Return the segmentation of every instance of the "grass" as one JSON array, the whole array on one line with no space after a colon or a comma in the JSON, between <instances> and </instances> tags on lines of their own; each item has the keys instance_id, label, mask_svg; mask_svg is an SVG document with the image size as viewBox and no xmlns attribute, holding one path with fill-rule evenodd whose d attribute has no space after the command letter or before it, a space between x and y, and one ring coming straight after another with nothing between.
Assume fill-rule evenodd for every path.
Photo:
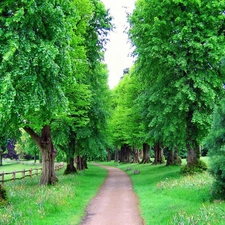
<instances>
[{"instance_id":1,"label":"grass","mask_svg":"<svg viewBox=\"0 0 225 225\"><path fill-rule=\"evenodd\" d=\"M13 161L3 161L3 166L0 166L0 173L4 171L5 172L9 172L21 170L25 169L25 170L33 168L41 168L41 165L40 164L36 164L31 161L25 162L21 162L21 163Z\"/></svg>"},{"instance_id":2,"label":"grass","mask_svg":"<svg viewBox=\"0 0 225 225\"><path fill-rule=\"evenodd\" d=\"M41 168L42 166L41 164L35 163L32 161L14 161L10 160L8 161L3 161L3 166L0 166L0 175L3 172L9 172L27 170L38 168ZM12 174L8 174L10 175L4 175L4 181L11 180L12 178ZM16 173L16 178L20 178L22 177L22 173ZM29 172L26 172L25 175L29 176ZM35 170L34 171L33 169L32 174L35 174ZM1 181L1 176L0 179ZM40 171L39 172L40 174Z\"/></svg>"},{"instance_id":3,"label":"grass","mask_svg":"<svg viewBox=\"0 0 225 225\"><path fill-rule=\"evenodd\" d=\"M207 172L190 176L184 176L180 174L180 167L176 166L166 167L165 165L135 164L120 164L116 166L126 172L132 179L134 190L139 196L141 213L147 225L186 225L190 224L205 225L218 225L225 224L225 203L221 201L212 201L210 193L210 190L213 179ZM132 174L134 170L140 170L140 174L136 175ZM116 164L112 162L108 163L104 163L104 165L110 165L115 166ZM131 168L131 170L126 171L127 168Z\"/></svg>"},{"instance_id":4,"label":"grass","mask_svg":"<svg viewBox=\"0 0 225 225\"><path fill-rule=\"evenodd\" d=\"M121 164L117 165L112 161L103 165L115 166L125 171L132 179L134 190L137 194L140 200L140 205L141 213L147 225L221 225L225 224L225 203L222 201L214 201L211 199L210 190L213 179L207 172L190 176L184 176L180 174L180 166L165 167L165 165L135 164ZM85 209L91 198L96 194L106 175L106 170L89 164L89 169L76 175L62 176L63 170L56 172L60 182L53 186L39 186L38 184L40 177L29 178L13 182L8 182L4 184L8 194L9 204L0 208L0 224L15 225L74 225L79 224L85 212ZM133 170L140 170L140 174L134 175ZM128 166L131 170L127 171Z\"/></svg>"},{"instance_id":5,"label":"grass","mask_svg":"<svg viewBox=\"0 0 225 225\"><path fill-rule=\"evenodd\" d=\"M106 170L89 164L89 169L76 175L68 175L66 176L62 175L63 169L57 172L57 174L59 181L55 186L39 186L38 184L40 176L33 177L32 179L29 178L12 182L5 183L4 187L6 188L8 196L9 204L4 206L0 207L0 224L15 225L74 225L79 224L85 213L85 209L90 200L95 196L104 179L106 176Z\"/></svg>"}]
</instances>

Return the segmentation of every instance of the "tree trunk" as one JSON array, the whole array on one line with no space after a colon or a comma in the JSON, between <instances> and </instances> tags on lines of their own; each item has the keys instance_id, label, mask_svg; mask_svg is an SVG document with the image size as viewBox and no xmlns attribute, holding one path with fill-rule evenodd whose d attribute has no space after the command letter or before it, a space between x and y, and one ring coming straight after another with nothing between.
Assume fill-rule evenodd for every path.
<instances>
[{"instance_id":1,"label":"tree trunk","mask_svg":"<svg viewBox=\"0 0 225 225\"><path fill-rule=\"evenodd\" d=\"M111 160L111 152L109 148L107 148L107 154L108 152L107 158L107 162L110 162Z\"/></svg>"},{"instance_id":2,"label":"tree trunk","mask_svg":"<svg viewBox=\"0 0 225 225\"><path fill-rule=\"evenodd\" d=\"M76 158L77 170L81 170L88 169L87 164L85 157L82 157L78 155Z\"/></svg>"},{"instance_id":3,"label":"tree trunk","mask_svg":"<svg viewBox=\"0 0 225 225\"><path fill-rule=\"evenodd\" d=\"M158 144L154 146L155 158L153 164L157 165L155 164L160 164L164 163L163 149L161 148L159 142Z\"/></svg>"},{"instance_id":4,"label":"tree trunk","mask_svg":"<svg viewBox=\"0 0 225 225\"><path fill-rule=\"evenodd\" d=\"M38 136L31 128L27 127L23 128L32 138L38 146L40 151L42 155L42 175L40 181L40 185L46 185L53 184L58 181L57 177L56 176L54 165L54 161L57 153L55 148L54 148L51 136L51 133L50 126L45 125L42 129L41 132L41 136Z\"/></svg>"},{"instance_id":5,"label":"tree trunk","mask_svg":"<svg viewBox=\"0 0 225 225\"><path fill-rule=\"evenodd\" d=\"M188 152L187 159L187 165L189 166L193 166L198 165L198 164L200 160L200 149L199 147L195 147L197 148L188 149L187 154Z\"/></svg>"},{"instance_id":6,"label":"tree trunk","mask_svg":"<svg viewBox=\"0 0 225 225\"><path fill-rule=\"evenodd\" d=\"M119 161L119 157L118 146L116 146L115 155L115 157L114 162L118 162Z\"/></svg>"},{"instance_id":7,"label":"tree trunk","mask_svg":"<svg viewBox=\"0 0 225 225\"><path fill-rule=\"evenodd\" d=\"M170 150L168 154L168 156L166 166L175 165L181 165L182 161L178 154L177 148L176 147L174 151Z\"/></svg>"},{"instance_id":8,"label":"tree trunk","mask_svg":"<svg viewBox=\"0 0 225 225\"><path fill-rule=\"evenodd\" d=\"M36 163L36 151L34 154L34 163Z\"/></svg>"},{"instance_id":9,"label":"tree trunk","mask_svg":"<svg viewBox=\"0 0 225 225\"><path fill-rule=\"evenodd\" d=\"M150 157L150 148L149 144L145 143L143 143L143 157L141 163L145 163L143 164L148 163L150 163L151 162Z\"/></svg>"},{"instance_id":10,"label":"tree trunk","mask_svg":"<svg viewBox=\"0 0 225 225\"><path fill-rule=\"evenodd\" d=\"M187 122L187 137L186 141L187 155L187 166L191 167L194 166L198 165L200 160L200 148L195 135L198 131L197 127L192 122L193 115L193 111L191 110L190 110L187 115L186 124Z\"/></svg>"},{"instance_id":11,"label":"tree trunk","mask_svg":"<svg viewBox=\"0 0 225 225\"><path fill-rule=\"evenodd\" d=\"M77 173L77 171L74 165L74 157L76 150L75 145L76 147L76 134L70 127L70 140L67 153L66 156L67 154L67 166L65 172L64 170L64 175L69 174Z\"/></svg>"},{"instance_id":12,"label":"tree trunk","mask_svg":"<svg viewBox=\"0 0 225 225\"><path fill-rule=\"evenodd\" d=\"M133 163L139 163L140 161L139 156L139 152L137 148L134 148L133 151L134 158L133 159Z\"/></svg>"},{"instance_id":13,"label":"tree trunk","mask_svg":"<svg viewBox=\"0 0 225 225\"><path fill-rule=\"evenodd\" d=\"M77 173L77 171L74 165L74 157L71 157L69 160L69 162L67 162L67 166L65 172L64 170L64 175L70 174Z\"/></svg>"},{"instance_id":14,"label":"tree trunk","mask_svg":"<svg viewBox=\"0 0 225 225\"><path fill-rule=\"evenodd\" d=\"M82 159L82 163L83 169L88 169L86 157L84 156L82 156L81 159Z\"/></svg>"},{"instance_id":15,"label":"tree trunk","mask_svg":"<svg viewBox=\"0 0 225 225\"><path fill-rule=\"evenodd\" d=\"M125 158L126 152L124 151L126 151L124 147L124 146L125 145L121 146L120 155L120 162L125 162Z\"/></svg>"},{"instance_id":16,"label":"tree trunk","mask_svg":"<svg viewBox=\"0 0 225 225\"><path fill-rule=\"evenodd\" d=\"M2 166L3 165L2 160L2 152L0 152L0 166Z\"/></svg>"},{"instance_id":17,"label":"tree trunk","mask_svg":"<svg viewBox=\"0 0 225 225\"><path fill-rule=\"evenodd\" d=\"M132 161L131 154L131 150L130 146L126 144L124 147L125 147L125 162L127 163L131 163Z\"/></svg>"}]
</instances>

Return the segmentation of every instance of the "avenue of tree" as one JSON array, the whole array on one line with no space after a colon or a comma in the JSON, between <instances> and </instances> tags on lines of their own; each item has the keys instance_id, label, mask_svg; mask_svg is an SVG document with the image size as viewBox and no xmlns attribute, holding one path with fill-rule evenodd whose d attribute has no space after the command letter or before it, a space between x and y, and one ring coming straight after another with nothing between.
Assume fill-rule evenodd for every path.
<instances>
[{"instance_id":1,"label":"avenue of tree","mask_svg":"<svg viewBox=\"0 0 225 225\"><path fill-rule=\"evenodd\" d=\"M225 41L225 1L189 0L137 0L135 9L128 19L130 26L128 34L134 48L133 55L136 59L132 68L124 70L124 75L116 88L110 91L107 82L108 71L104 62L104 49L108 33L113 27L110 15L100 0L43 0L39 1L31 0L2 0L0 4L0 93L0 114L1 134L0 138L1 156L8 140L18 140L17 149L30 148L36 156L40 151L43 165L43 173L40 184L54 184L57 180L54 169L54 158L66 158L67 166L65 173L75 173L74 158L76 158L77 169L85 169L87 159L102 159L114 153L116 161L150 163L150 154L154 153L152 164L164 163L167 158L167 165L181 164L180 153L184 150L187 155L187 170L198 167L205 168L200 159L201 154L200 145L207 147L213 163L212 172L217 179L214 190L215 194L225 193L224 147L224 121ZM29 142L28 133L34 142ZM142 156L140 162L140 150L142 150Z\"/></svg>"},{"instance_id":2,"label":"avenue of tree","mask_svg":"<svg viewBox=\"0 0 225 225\"><path fill-rule=\"evenodd\" d=\"M57 152L61 149L67 154L68 170L76 171L71 160L74 156L75 146L79 147L79 154L85 155L88 150L92 150L92 154L102 154L104 138L99 135L101 129L104 129L106 113L105 103L107 102L107 72L106 67L102 62L104 45L111 27L111 18L100 0L82 0L49 1L45 0L37 1L23 0L16 1L6 0L0 2L0 39L1 43L0 50L0 87L1 95L0 104L1 146L5 146L6 138L18 139L20 128L23 128L32 138L41 152L43 165L43 171L40 184L54 184L57 180L54 169L54 162Z\"/></svg>"}]
</instances>

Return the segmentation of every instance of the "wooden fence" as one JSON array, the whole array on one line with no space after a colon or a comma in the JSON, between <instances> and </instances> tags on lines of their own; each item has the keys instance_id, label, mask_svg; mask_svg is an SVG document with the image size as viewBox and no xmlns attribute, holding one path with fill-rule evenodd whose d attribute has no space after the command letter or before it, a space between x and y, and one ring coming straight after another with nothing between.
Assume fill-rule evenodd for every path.
<instances>
[{"instance_id":1,"label":"wooden fence","mask_svg":"<svg viewBox=\"0 0 225 225\"><path fill-rule=\"evenodd\" d=\"M16 180L23 179L26 177L30 177L41 174L42 170L42 168L36 168L32 169L33 168L26 170L25 169L20 171L6 172L4 172L4 171L0 173L0 183L3 183L8 181L12 181ZM64 163L58 163L56 164L55 165L55 169L56 171L59 170L64 167ZM6 175L13 175L9 179L5 177ZM18 177L15 176L18 174L22 175ZM6 176L8 177L10 176Z\"/></svg>"}]
</instances>

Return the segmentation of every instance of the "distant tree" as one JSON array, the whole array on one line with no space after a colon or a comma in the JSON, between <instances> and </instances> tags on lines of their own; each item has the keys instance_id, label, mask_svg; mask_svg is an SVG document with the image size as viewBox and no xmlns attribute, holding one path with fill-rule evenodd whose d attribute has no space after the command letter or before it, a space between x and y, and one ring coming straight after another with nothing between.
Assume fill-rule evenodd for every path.
<instances>
[{"instance_id":1,"label":"distant tree","mask_svg":"<svg viewBox=\"0 0 225 225\"><path fill-rule=\"evenodd\" d=\"M18 155L15 150L15 144L16 142L12 140L8 140L6 148L8 150L6 154L3 155L5 156L3 157L8 158L12 160L15 159L13 160L18 160Z\"/></svg>"},{"instance_id":2,"label":"distant tree","mask_svg":"<svg viewBox=\"0 0 225 225\"><path fill-rule=\"evenodd\" d=\"M18 154L20 158L29 159L33 158L35 163L36 163L36 161L39 156L40 152L37 146L29 135L30 134L26 133L22 128L20 138L17 138L17 141L15 145L15 150L17 154Z\"/></svg>"}]
</instances>

